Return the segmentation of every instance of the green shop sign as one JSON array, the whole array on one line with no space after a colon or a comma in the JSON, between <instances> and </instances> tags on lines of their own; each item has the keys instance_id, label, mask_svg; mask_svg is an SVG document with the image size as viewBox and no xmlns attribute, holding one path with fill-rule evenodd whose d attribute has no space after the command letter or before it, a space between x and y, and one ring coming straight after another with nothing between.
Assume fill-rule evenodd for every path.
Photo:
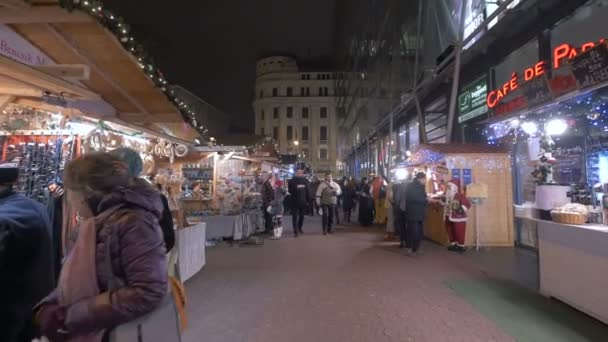
<instances>
[{"instance_id":1,"label":"green shop sign","mask_svg":"<svg viewBox=\"0 0 608 342\"><path fill-rule=\"evenodd\" d=\"M488 89L486 76L479 80L465 87L460 94L458 98L459 114L458 122L462 123L484 114L488 112L487 102L486 101Z\"/></svg>"}]
</instances>

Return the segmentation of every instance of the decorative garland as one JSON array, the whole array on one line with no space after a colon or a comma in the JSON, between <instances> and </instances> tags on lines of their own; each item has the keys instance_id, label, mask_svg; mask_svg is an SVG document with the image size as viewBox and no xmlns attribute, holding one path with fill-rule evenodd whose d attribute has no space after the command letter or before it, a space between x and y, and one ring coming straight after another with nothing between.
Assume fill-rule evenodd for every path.
<instances>
[{"instance_id":1,"label":"decorative garland","mask_svg":"<svg viewBox=\"0 0 608 342\"><path fill-rule=\"evenodd\" d=\"M265 139L264 140L252 145L248 146L247 147L248 150L252 150L255 154L255 152L259 152L267 143L272 143L274 150L277 155L280 155L279 146L277 142L271 137L265 137Z\"/></svg>"},{"instance_id":2,"label":"decorative garland","mask_svg":"<svg viewBox=\"0 0 608 342\"><path fill-rule=\"evenodd\" d=\"M87 13L97 19L98 22L114 34L126 50L130 52L137 60L140 67L143 71L165 95L179 110L184 120L199 132L203 138L207 135L208 131L202 123L198 122L197 115L194 109L177 96L174 90L169 85L163 74L156 65L151 56L147 53L142 45L136 41L132 34L129 26L123 18L104 8L102 1L96 0L59 0L59 5L69 11L80 10Z\"/></svg>"}]
</instances>

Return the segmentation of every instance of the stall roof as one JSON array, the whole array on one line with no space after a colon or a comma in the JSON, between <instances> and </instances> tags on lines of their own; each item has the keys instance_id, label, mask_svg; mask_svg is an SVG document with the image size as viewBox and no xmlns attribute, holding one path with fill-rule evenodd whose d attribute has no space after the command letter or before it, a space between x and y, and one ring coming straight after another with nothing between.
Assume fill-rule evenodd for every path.
<instances>
[{"instance_id":1,"label":"stall roof","mask_svg":"<svg viewBox=\"0 0 608 342\"><path fill-rule=\"evenodd\" d=\"M484 144L475 144L455 143L445 144L423 144L419 145L415 151L417 152L425 150L431 151L436 153L445 154L466 154L489 153L506 153L509 151L502 147L501 147Z\"/></svg>"},{"instance_id":2,"label":"stall roof","mask_svg":"<svg viewBox=\"0 0 608 342\"><path fill-rule=\"evenodd\" d=\"M1 0L0 5L0 28L11 34L17 33L16 45L35 57L30 60L24 58L15 47L16 54L1 52L5 57L0 58L0 95L6 104L12 102L18 103L26 101L28 106L45 105L40 93L47 91L65 97L69 107L83 114L110 121L114 118L127 123L190 141L200 137L199 133L185 122L179 110L146 74L136 57L126 50L116 36L90 15L79 11L70 12L60 7L58 0L33 0L28 2L17 0Z\"/></svg>"}]
</instances>

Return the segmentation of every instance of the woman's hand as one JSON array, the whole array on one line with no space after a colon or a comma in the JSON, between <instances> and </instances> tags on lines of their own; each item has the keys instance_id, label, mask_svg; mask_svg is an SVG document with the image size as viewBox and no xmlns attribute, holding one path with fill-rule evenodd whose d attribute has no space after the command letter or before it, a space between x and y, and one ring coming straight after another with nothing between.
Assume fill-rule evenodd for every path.
<instances>
[{"instance_id":1,"label":"woman's hand","mask_svg":"<svg viewBox=\"0 0 608 342\"><path fill-rule=\"evenodd\" d=\"M43 335L53 342L60 342L67 341L68 337L68 334L65 328L65 323L66 309L56 304L51 304L42 307L36 315L36 320Z\"/></svg>"}]
</instances>

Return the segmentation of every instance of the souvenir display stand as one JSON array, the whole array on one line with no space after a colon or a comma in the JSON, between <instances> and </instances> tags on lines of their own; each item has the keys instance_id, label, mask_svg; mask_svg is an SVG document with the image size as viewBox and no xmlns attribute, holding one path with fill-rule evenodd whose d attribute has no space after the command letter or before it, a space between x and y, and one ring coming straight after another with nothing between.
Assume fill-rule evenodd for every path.
<instances>
[{"instance_id":1,"label":"souvenir display stand","mask_svg":"<svg viewBox=\"0 0 608 342\"><path fill-rule=\"evenodd\" d=\"M193 153L184 158L178 158L174 164L162 164L158 170L157 180L167 178L173 179L174 184L169 192L175 197L183 228L203 222L206 224L206 239L211 240L226 238L232 238L236 240L243 240L262 229L261 196L259 191L265 170L269 168L266 163L253 158L222 151L221 155L217 152L207 151L203 153Z\"/></svg>"},{"instance_id":2,"label":"souvenir display stand","mask_svg":"<svg viewBox=\"0 0 608 342\"><path fill-rule=\"evenodd\" d=\"M463 186L462 190L468 198L481 200L474 200L474 204L468 212L466 242L467 246L513 246L513 223L511 167L511 160L509 154L502 150L484 145L460 144L428 144L420 146L416 152L409 158L406 164L411 174L415 172L427 172L427 193L433 197L440 198L445 191L446 183L454 178L459 178ZM424 231L427 238L442 245L448 245L448 240L444 217L444 206L438 203L430 203L428 208Z\"/></svg>"}]
</instances>

